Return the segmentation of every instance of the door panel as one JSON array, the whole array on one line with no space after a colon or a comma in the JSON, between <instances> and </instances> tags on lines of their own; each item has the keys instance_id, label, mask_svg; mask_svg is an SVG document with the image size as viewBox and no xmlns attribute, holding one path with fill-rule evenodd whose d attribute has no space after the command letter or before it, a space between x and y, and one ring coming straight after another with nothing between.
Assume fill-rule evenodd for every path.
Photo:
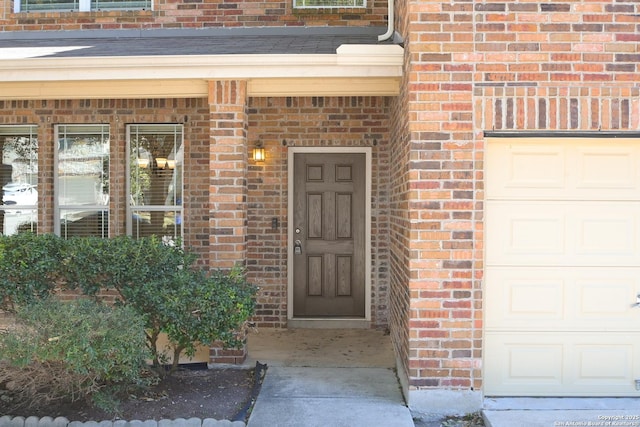
<instances>
[{"instance_id":1,"label":"door panel","mask_svg":"<svg viewBox=\"0 0 640 427\"><path fill-rule=\"evenodd\" d=\"M294 317L365 317L365 198L366 156L359 153L294 153L294 213L293 217L294 241L289 243L299 247L293 251L294 262L293 311Z\"/></svg>"}]
</instances>

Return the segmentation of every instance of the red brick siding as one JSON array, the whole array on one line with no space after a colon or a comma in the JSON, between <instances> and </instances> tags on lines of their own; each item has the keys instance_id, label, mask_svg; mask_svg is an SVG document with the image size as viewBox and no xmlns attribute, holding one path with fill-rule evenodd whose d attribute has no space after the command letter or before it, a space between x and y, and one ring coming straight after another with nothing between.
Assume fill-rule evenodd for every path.
<instances>
[{"instance_id":1,"label":"red brick siding","mask_svg":"<svg viewBox=\"0 0 640 427\"><path fill-rule=\"evenodd\" d=\"M603 87L476 87L475 92L475 106L484 113L475 116L475 126L479 129L500 130L637 130L640 126L640 87L621 87Z\"/></svg>"},{"instance_id":2,"label":"red brick siding","mask_svg":"<svg viewBox=\"0 0 640 427\"><path fill-rule=\"evenodd\" d=\"M409 164L411 156L411 133L409 129L409 101L411 96L407 82L408 73L404 72L400 96L393 100L390 114L391 132L391 138L389 162L389 203L390 286L389 327L392 341L401 372L401 377L408 378L410 350L409 346L410 332L409 328L410 314L410 298L409 285L411 274L409 266L411 256L410 251L411 234L410 225L411 220L408 208L409 188ZM405 71L408 71L409 61L405 55Z\"/></svg>"},{"instance_id":3,"label":"red brick siding","mask_svg":"<svg viewBox=\"0 0 640 427\"><path fill-rule=\"evenodd\" d=\"M248 137L249 149L259 141L265 144L267 160L262 164L250 163L248 174L248 252L247 257L252 281L261 287L256 320L258 327L281 327L285 325L287 313L287 185L287 146L325 147L330 146L368 146L373 148L372 219L372 308L373 326L387 326L389 266L388 223L388 167L389 163L388 114L389 99L379 97L346 97L324 98L307 97L303 98L250 98L249 103L249 128ZM278 229L271 228L274 217L278 222Z\"/></svg>"},{"instance_id":4,"label":"red brick siding","mask_svg":"<svg viewBox=\"0 0 640 427\"><path fill-rule=\"evenodd\" d=\"M230 348L224 348L224 343L220 342L215 342L211 345L210 352L210 363L228 364L239 365L245 362L248 355L247 344L245 339L242 346L238 349Z\"/></svg>"},{"instance_id":5,"label":"red brick siding","mask_svg":"<svg viewBox=\"0 0 640 427\"><path fill-rule=\"evenodd\" d=\"M401 361L404 352L408 353L406 368L411 389L430 388L469 389L480 385L475 378L480 358L481 330L475 329L474 318L481 318L480 282L474 279L477 255L474 240L477 220L475 199L474 150L472 82L473 68L465 61L451 62L453 51L473 52L473 20L472 5L466 2L431 3L409 3L407 15L401 25L406 37L405 89L395 106L399 118L394 120L393 140L402 141L402 145L394 149L397 154L392 160L396 173L393 182L394 202L391 208L398 220L391 227L398 244L392 253L404 253L404 257L398 257L392 280L397 281L397 307L392 305L392 324L405 325L408 337L398 336ZM408 298L402 294L408 289Z\"/></svg>"},{"instance_id":6,"label":"red brick siding","mask_svg":"<svg viewBox=\"0 0 640 427\"><path fill-rule=\"evenodd\" d=\"M640 126L639 57L637 51L640 3L607 1L543 3L533 2L436 2L399 2L398 8L408 10L399 16L399 29L405 37L406 89L394 105L392 140L403 145L392 149L392 254L406 242L411 254L392 261L392 324L402 326L402 314L408 303L400 297L403 287L410 288L409 353L409 375L411 388L477 389L481 387L482 331L483 225L483 130L637 130ZM395 340L401 356L405 344L399 335ZM393 297L394 282L398 282L398 298ZM402 216L406 207L410 211L408 220Z\"/></svg>"},{"instance_id":7,"label":"red brick siding","mask_svg":"<svg viewBox=\"0 0 640 427\"><path fill-rule=\"evenodd\" d=\"M293 10L293 0L263 1L240 1L202 0L190 1L154 0L153 11L106 11L84 12L47 12L13 13L13 0L3 0L0 4L4 13L0 19L0 31L101 30L126 29L157 29L229 27L304 26L357 26L362 27L386 25L387 3L381 0L369 0L366 8L347 8L316 10Z\"/></svg>"}]
</instances>

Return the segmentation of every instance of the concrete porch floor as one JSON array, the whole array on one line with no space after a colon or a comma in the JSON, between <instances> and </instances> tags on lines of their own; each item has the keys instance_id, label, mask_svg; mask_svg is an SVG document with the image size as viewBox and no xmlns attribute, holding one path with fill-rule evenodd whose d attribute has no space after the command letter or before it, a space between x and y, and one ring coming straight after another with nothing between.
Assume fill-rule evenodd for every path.
<instances>
[{"instance_id":1,"label":"concrete porch floor","mask_svg":"<svg viewBox=\"0 0 640 427\"><path fill-rule=\"evenodd\" d=\"M248 340L248 357L245 363L254 366L256 361L273 366L296 367L327 367L342 368L346 367L395 369L395 358L390 337L380 330L352 329L257 329L249 333Z\"/></svg>"}]
</instances>

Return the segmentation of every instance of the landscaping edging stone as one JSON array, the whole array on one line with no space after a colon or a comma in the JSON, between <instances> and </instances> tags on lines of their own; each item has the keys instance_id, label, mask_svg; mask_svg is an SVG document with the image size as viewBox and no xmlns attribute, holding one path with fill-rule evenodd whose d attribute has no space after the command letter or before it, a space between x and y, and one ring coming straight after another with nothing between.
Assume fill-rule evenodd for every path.
<instances>
[{"instance_id":1,"label":"landscaping edging stone","mask_svg":"<svg viewBox=\"0 0 640 427\"><path fill-rule=\"evenodd\" d=\"M123 420L109 421L90 421L86 422L70 421L64 417L44 417L40 418L34 416L25 418L21 416L14 417L8 416L2 416L0 419L0 427L246 427L245 423L241 421L218 420L210 418L203 419L197 418L191 418L187 419L181 418L171 420L169 419L163 419L159 421L151 420L142 421L138 420L127 421Z\"/></svg>"}]
</instances>

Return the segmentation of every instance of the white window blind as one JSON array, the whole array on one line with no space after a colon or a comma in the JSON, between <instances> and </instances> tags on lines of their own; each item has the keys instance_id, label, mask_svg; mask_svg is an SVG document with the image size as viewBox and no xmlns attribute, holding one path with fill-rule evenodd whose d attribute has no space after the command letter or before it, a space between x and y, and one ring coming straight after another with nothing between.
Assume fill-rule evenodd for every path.
<instances>
[{"instance_id":1,"label":"white window blind","mask_svg":"<svg viewBox=\"0 0 640 427\"><path fill-rule=\"evenodd\" d=\"M14 3L14 13L26 12L63 11L76 11L81 12L101 10L151 10L152 6L151 0L16 0Z\"/></svg>"},{"instance_id":2,"label":"white window blind","mask_svg":"<svg viewBox=\"0 0 640 427\"><path fill-rule=\"evenodd\" d=\"M294 0L293 7L296 8L316 9L325 8L343 8L347 7L354 8L362 8L366 7L366 0Z\"/></svg>"},{"instance_id":3,"label":"white window blind","mask_svg":"<svg viewBox=\"0 0 640 427\"><path fill-rule=\"evenodd\" d=\"M93 236L108 237L109 221L109 168L110 158L109 125L56 125L56 166L54 170L54 178L56 194L56 232L66 238L74 236Z\"/></svg>"},{"instance_id":4,"label":"white window blind","mask_svg":"<svg viewBox=\"0 0 640 427\"><path fill-rule=\"evenodd\" d=\"M184 161L183 144L183 126L175 124L148 124L146 125L129 125L127 129L128 149L128 179L129 209L127 229L129 234L135 237L155 235L173 239L183 236L183 208L182 204L183 190L183 165Z\"/></svg>"}]
</instances>

